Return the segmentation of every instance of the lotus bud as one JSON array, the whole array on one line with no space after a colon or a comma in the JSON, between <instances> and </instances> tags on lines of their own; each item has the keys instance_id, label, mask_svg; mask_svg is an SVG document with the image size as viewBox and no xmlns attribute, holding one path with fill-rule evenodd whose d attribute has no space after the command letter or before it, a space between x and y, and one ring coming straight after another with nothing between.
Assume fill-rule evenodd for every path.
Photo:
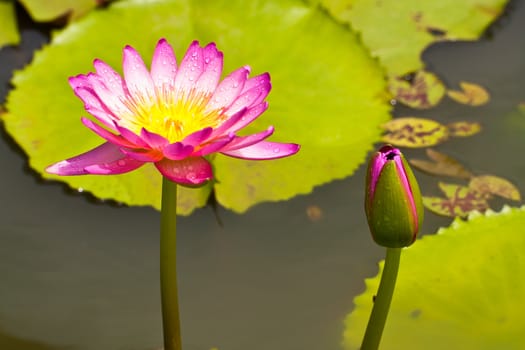
<instances>
[{"instance_id":1,"label":"lotus bud","mask_svg":"<svg viewBox=\"0 0 525 350\"><path fill-rule=\"evenodd\" d=\"M369 162L366 181L365 210L370 230L374 240L379 245L391 248L397 248L409 246L414 242L423 220L423 205L419 186L405 158L399 150L389 145L385 145L373 156Z\"/></svg>"}]
</instances>

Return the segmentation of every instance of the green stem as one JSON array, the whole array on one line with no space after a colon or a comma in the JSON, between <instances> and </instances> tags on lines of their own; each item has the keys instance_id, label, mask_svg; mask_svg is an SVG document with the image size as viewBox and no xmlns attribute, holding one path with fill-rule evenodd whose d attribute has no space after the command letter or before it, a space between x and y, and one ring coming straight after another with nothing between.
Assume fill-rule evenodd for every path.
<instances>
[{"instance_id":1,"label":"green stem","mask_svg":"<svg viewBox=\"0 0 525 350\"><path fill-rule=\"evenodd\" d=\"M176 258L176 217L177 195L177 184L163 177L162 191L161 218L160 258L161 296L163 323L164 345L164 350L182 350L181 341L178 300L177 283Z\"/></svg>"},{"instance_id":2,"label":"green stem","mask_svg":"<svg viewBox=\"0 0 525 350\"><path fill-rule=\"evenodd\" d=\"M378 349L390 306L392 297L394 290L399 266L401 250L403 248L387 248L386 257L379 287L372 311L362 343L361 350L374 350Z\"/></svg>"}]
</instances>

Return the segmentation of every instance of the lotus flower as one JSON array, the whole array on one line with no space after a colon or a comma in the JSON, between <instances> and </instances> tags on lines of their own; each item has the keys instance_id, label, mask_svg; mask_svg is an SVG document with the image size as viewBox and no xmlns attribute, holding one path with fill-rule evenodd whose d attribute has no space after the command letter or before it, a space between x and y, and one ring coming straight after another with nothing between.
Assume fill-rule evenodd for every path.
<instances>
[{"instance_id":1,"label":"lotus flower","mask_svg":"<svg viewBox=\"0 0 525 350\"><path fill-rule=\"evenodd\" d=\"M94 60L95 73L83 74L70 78L69 82L75 93L84 103L85 108L100 124L86 118L81 119L83 124L107 142L85 153L49 166L47 172L60 175L108 174L119 174L132 171L151 161L164 177L178 184L196 186L204 183L213 177L212 167L206 157L217 152L233 157L252 160L265 160L289 156L299 151L299 145L265 141L274 131L274 127L246 136L238 136L237 132L253 121L267 109L268 104L265 99L271 89L270 76L266 73L249 78L250 66L244 66L234 71L220 81L223 65L223 55L212 42L203 48L197 41L192 42L183 59L178 66L172 47L165 39L161 39L156 46L149 72L138 52L129 45L123 49L123 77L101 60Z\"/></svg>"},{"instance_id":2,"label":"lotus flower","mask_svg":"<svg viewBox=\"0 0 525 350\"><path fill-rule=\"evenodd\" d=\"M371 233L375 242L382 246L393 248L409 246L414 242L423 220L423 208L422 199L417 181L403 155L399 150L389 145L385 145L374 154L369 163L366 182L365 205L365 210Z\"/></svg>"}]
</instances>

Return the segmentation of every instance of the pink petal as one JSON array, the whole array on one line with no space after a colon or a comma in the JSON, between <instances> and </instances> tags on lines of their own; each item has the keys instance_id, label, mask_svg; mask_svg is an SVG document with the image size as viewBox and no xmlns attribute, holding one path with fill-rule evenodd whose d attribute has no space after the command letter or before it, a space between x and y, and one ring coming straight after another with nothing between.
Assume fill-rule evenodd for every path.
<instances>
[{"instance_id":1,"label":"pink petal","mask_svg":"<svg viewBox=\"0 0 525 350\"><path fill-rule=\"evenodd\" d=\"M154 99L156 95L152 78L141 57L135 49L128 45L123 49L123 68L126 86L132 96L140 101L145 99L150 100Z\"/></svg>"},{"instance_id":2,"label":"pink petal","mask_svg":"<svg viewBox=\"0 0 525 350\"><path fill-rule=\"evenodd\" d=\"M262 102L267 96L271 88L271 85L269 81L267 81L242 93L237 97L233 103L224 113L232 114L237 112L243 108L247 107L248 108L258 104Z\"/></svg>"},{"instance_id":3,"label":"pink petal","mask_svg":"<svg viewBox=\"0 0 525 350\"><path fill-rule=\"evenodd\" d=\"M118 174L132 171L145 163L128 157L121 152L117 145L107 142L89 151L82 154L54 164L46 168L46 172L53 174L64 175L106 174Z\"/></svg>"},{"instance_id":4,"label":"pink petal","mask_svg":"<svg viewBox=\"0 0 525 350\"><path fill-rule=\"evenodd\" d=\"M241 118L227 129L223 132L232 132L234 133L248 125L252 122L264 112L268 107L268 103L269 102L265 101L247 110Z\"/></svg>"},{"instance_id":5,"label":"pink petal","mask_svg":"<svg viewBox=\"0 0 525 350\"><path fill-rule=\"evenodd\" d=\"M262 141L247 147L231 151L220 152L226 155L233 157L245 159L254 160L273 159L280 158L292 155L298 152L300 147L299 145L290 143L282 143Z\"/></svg>"},{"instance_id":6,"label":"pink petal","mask_svg":"<svg viewBox=\"0 0 525 350\"><path fill-rule=\"evenodd\" d=\"M161 149L165 147L165 146L169 144L169 141L161 135L151 132L144 128L142 128L141 131L140 137L151 147L157 149Z\"/></svg>"},{"instance_id":7,"label":"pink petal","mask_svg":"<svg viewBox=\"0 0 525 350\"><path fill-rule=\"evenodd\" d=\"M187 136L181 141L183 144L190 145L194 147L197 146L202 143L209 138L213 131L213 127L207 127L205 128L197 131Z\"/></svg>"},{"instance_id":8,"label":"pink petal","mask_svg":"<svg viewBox=\"0 0 525 350\"><path fill-rule=\"evenodd\" d=\"M125 85L123 80L119 73L117 73L114 69L104 62L98 59L94 59L94 66L98 75L102 80L108 89L112 91L116 95L121 97L125 97Z\"/></svg>"},{"instance_id":9,"label":"pink petal","mask_svg":"<svg viewBox=\"0 0 525 350\"><path fill-rule=\"evenodd\" d=\"M163 149L163 153L166 158L173 160L180 160L186 158L190 155L191 155L194 149L194 147L190 145L186 145L181 142L176 142L169 145L168 145Z\"/></svg>"},{"instance_id":10,"label":"pink petal","mask_svg":"<svg viewBox=\"0 0 525 350\"><path fill-rule=\"evenodd\" d=\"M223 52L218 51L214 43L210 43L203 49L204 65L203 72L200 76L195 85L195 89L201 92L206 95L211 94L215 91L219 82L222 73L223 65Z\"/></svg>"},{"instance_id":11,"label":"pink petal","mask_svg":"<svg viewBox=\"0 0 525 350\"><path fill-rule=\"evenodd\" d=\"M137 135L133 132L126 128L122 127L115 123L115 127L122 136L132 143L139 147L149 148L150 147L141 137Z\"/></svg>"},{"instance_id":12,"label":"pink petal","mask_svg":"<svg viewBox=\"0 0 525 350\"><path fill-rule=\"evenodd\" d=\"M120 119L119 116L125 114L129 114L130 112L128 108L124 103L125 99L120 96L115 95L110 89L108 89L102 80L98 75L90 73L87 77L91 85L93 90L99 99L116 118L114 119Z\"/></svg>"},{"instance_id":13,"label":"pink petal","mask_svg":"<svg viewBox=\"0 0 525 350\"><path fill-rule=\"evenodd\" d=\"M201 184L213 178L213 173L210 163L202 157L193 157L182 160L174 160L164 159L154 164L161 173L164 176L170 180L179 184L193 186Z\"/></svg>"},{"instance_id":14,"label":"pink petal","mask_svg":"<svg viewBox=\"0 0 525 350\"><path fill-rule=\"evenodd\" d=\"M271 85L270 80L270 76L267 72L253 77L247 80L243 89L241 93L243 93L254 88L260 87L261 86L265 86L269 84Z\"/></svg>"},{"instance_id":15,"label":"pink petal","mask_svg":"<svg viewBox=\"0 0 525 350\"><path fill-rule=\"evenodd\" d=\"M162 92L169 88L174 86L175 79L177 68L176 58L172 46L164 39L162 39L157 43L152 60L151 69L151 74L154 84L157 89L157 92Z\"/></svg>"},{"instance_id":16,"label":"pink petal","mask_svg":"<svg viewBox=\"0 0 525 350\"><path fill-rule=\"evenodd\" d=\"M256 143L260 142L265 139L272 135L274 131L274 127L270 126L268 129L262 132L242 137L237 137L230 143L226 146L222 152L227 151L231 151L250 146Z\"/></svg>"},{"instance_id":17,"label":"pink petal","mask_svg":"<svg viewBox=\"0 0 525 350\"><path fill-rule=\"evenodd\" d=\"M87 88L92 89L92 86L88 79L86 75L82 74L78 74L80 75L70 77L69 76L68 81L70 85L74 91L79 88Z\"/></svg>"},{"instance_id":18,"label":"pink petal","mask_svg":"<svg viewBox=\"0 0 525 350\"><path fill-rule=\"evenodd\" d=\"M102 103L98 97L91 88L83 87L77 87L74 91L77 96L84 102L84 108L98 120L106 126L113 130L115 130L113 120L114 122L115 118L108 110L106 106Z\"/></svg>"},{"instance_id":19,"label":"pink petal","mask_svg":"<svg viewBox=\"0 0 525 350\"><path fill-rule=\"evenodd\" d=\"M228 134L228 130L230 129L242 119L244 118L244 115L246 111L246 109L244 109L240 111L231 116L223 122L223 123L213 130L212 134L211 134L210 138L214 138L219 137L223 135Z\"/></svg>"},{"instance_id":20,"label":"pink petal","mask_svg":"<svg viewBox=\"0 0 525 350\"><path fill-rule=\"evenodd\" d=\"M131 158L135 159L142 162L156 162L164 158L162 153L156 150L133 149L121 148L121 152L127 155Z\"/></svg>"},{"instance_id":21,"label":"pink petal","mask_svg":"<svg viewBox=\"0 0 525 350\"><path fill-rule=\"evenodd\" d=\"M203 50L199 45L199 41L193 41L187 51L184 57L181 62L175 78L175 90L184 91L187 95L202 73L204 68L204 63Z\"/></svg>"},{"instance_id":22,"label":"pink petal","mask_svg":"<svg viewBox=\"0 0 525 350\"><path fill-rule=\"evenodd\" d=\"M116 135L103 128L89 119L82 117L81 122L87 127L94 132L99 136L108 141L119 146L128 147L135 147L135 145L119 135Z\"/></svg>"},{"instance_id":23,"label":"pink petal","mask_svg":"<svg viewBox=\"0 0 525 350\"><path fill-rule=\"evenodd\" d=\"M243 88L248 76L250 72L250 66L244 66L229 74L217 87L214 93L211 98L206 110L210 111L228 107L239 95Z\"/></svg>"},{"instance_id":24,"label":"pink petal","mask_svg":"<svg viewBox=\"0 0 525 350\"><path fill-rule=\"evenodd\" d=\"M203 156L220 151L221 150L227 145L234 140L235 136L236 135L232 134L224 138L214 141L213 142L208 144L197 151L194 152L192 156Z\"/></svg>"}]
</instances>

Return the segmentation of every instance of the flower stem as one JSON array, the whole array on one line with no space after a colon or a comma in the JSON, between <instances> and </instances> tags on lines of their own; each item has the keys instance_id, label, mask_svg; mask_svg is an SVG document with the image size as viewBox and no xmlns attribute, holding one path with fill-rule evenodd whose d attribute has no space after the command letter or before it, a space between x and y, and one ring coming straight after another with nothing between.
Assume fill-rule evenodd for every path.
<instances>
[{"instance_id":1,"label":"flower stem","mask_svg":"<svg viewBox=\"0 0 525 350\"><path fill-rule=\"evenodd\" d=\"M177 283L176 258L176 222L177 184L163 177L162 192L161 217L160 260L161 294L163 324L164 344L164 350L182 350L181 341L178 300Z\"/></svg>"},{"instance_id":2,"label":"flower stem","mask_svg":"<svg viewBox=\"0 0 525 350\"><path fill-rule=\"evenodd\" d=\"M374 350L378 349L389 310L398 272L401 250L403 248L387 248L386 257L379 287L372 311L362 343L361 350Z\"/></svg>"}]
</instances>

